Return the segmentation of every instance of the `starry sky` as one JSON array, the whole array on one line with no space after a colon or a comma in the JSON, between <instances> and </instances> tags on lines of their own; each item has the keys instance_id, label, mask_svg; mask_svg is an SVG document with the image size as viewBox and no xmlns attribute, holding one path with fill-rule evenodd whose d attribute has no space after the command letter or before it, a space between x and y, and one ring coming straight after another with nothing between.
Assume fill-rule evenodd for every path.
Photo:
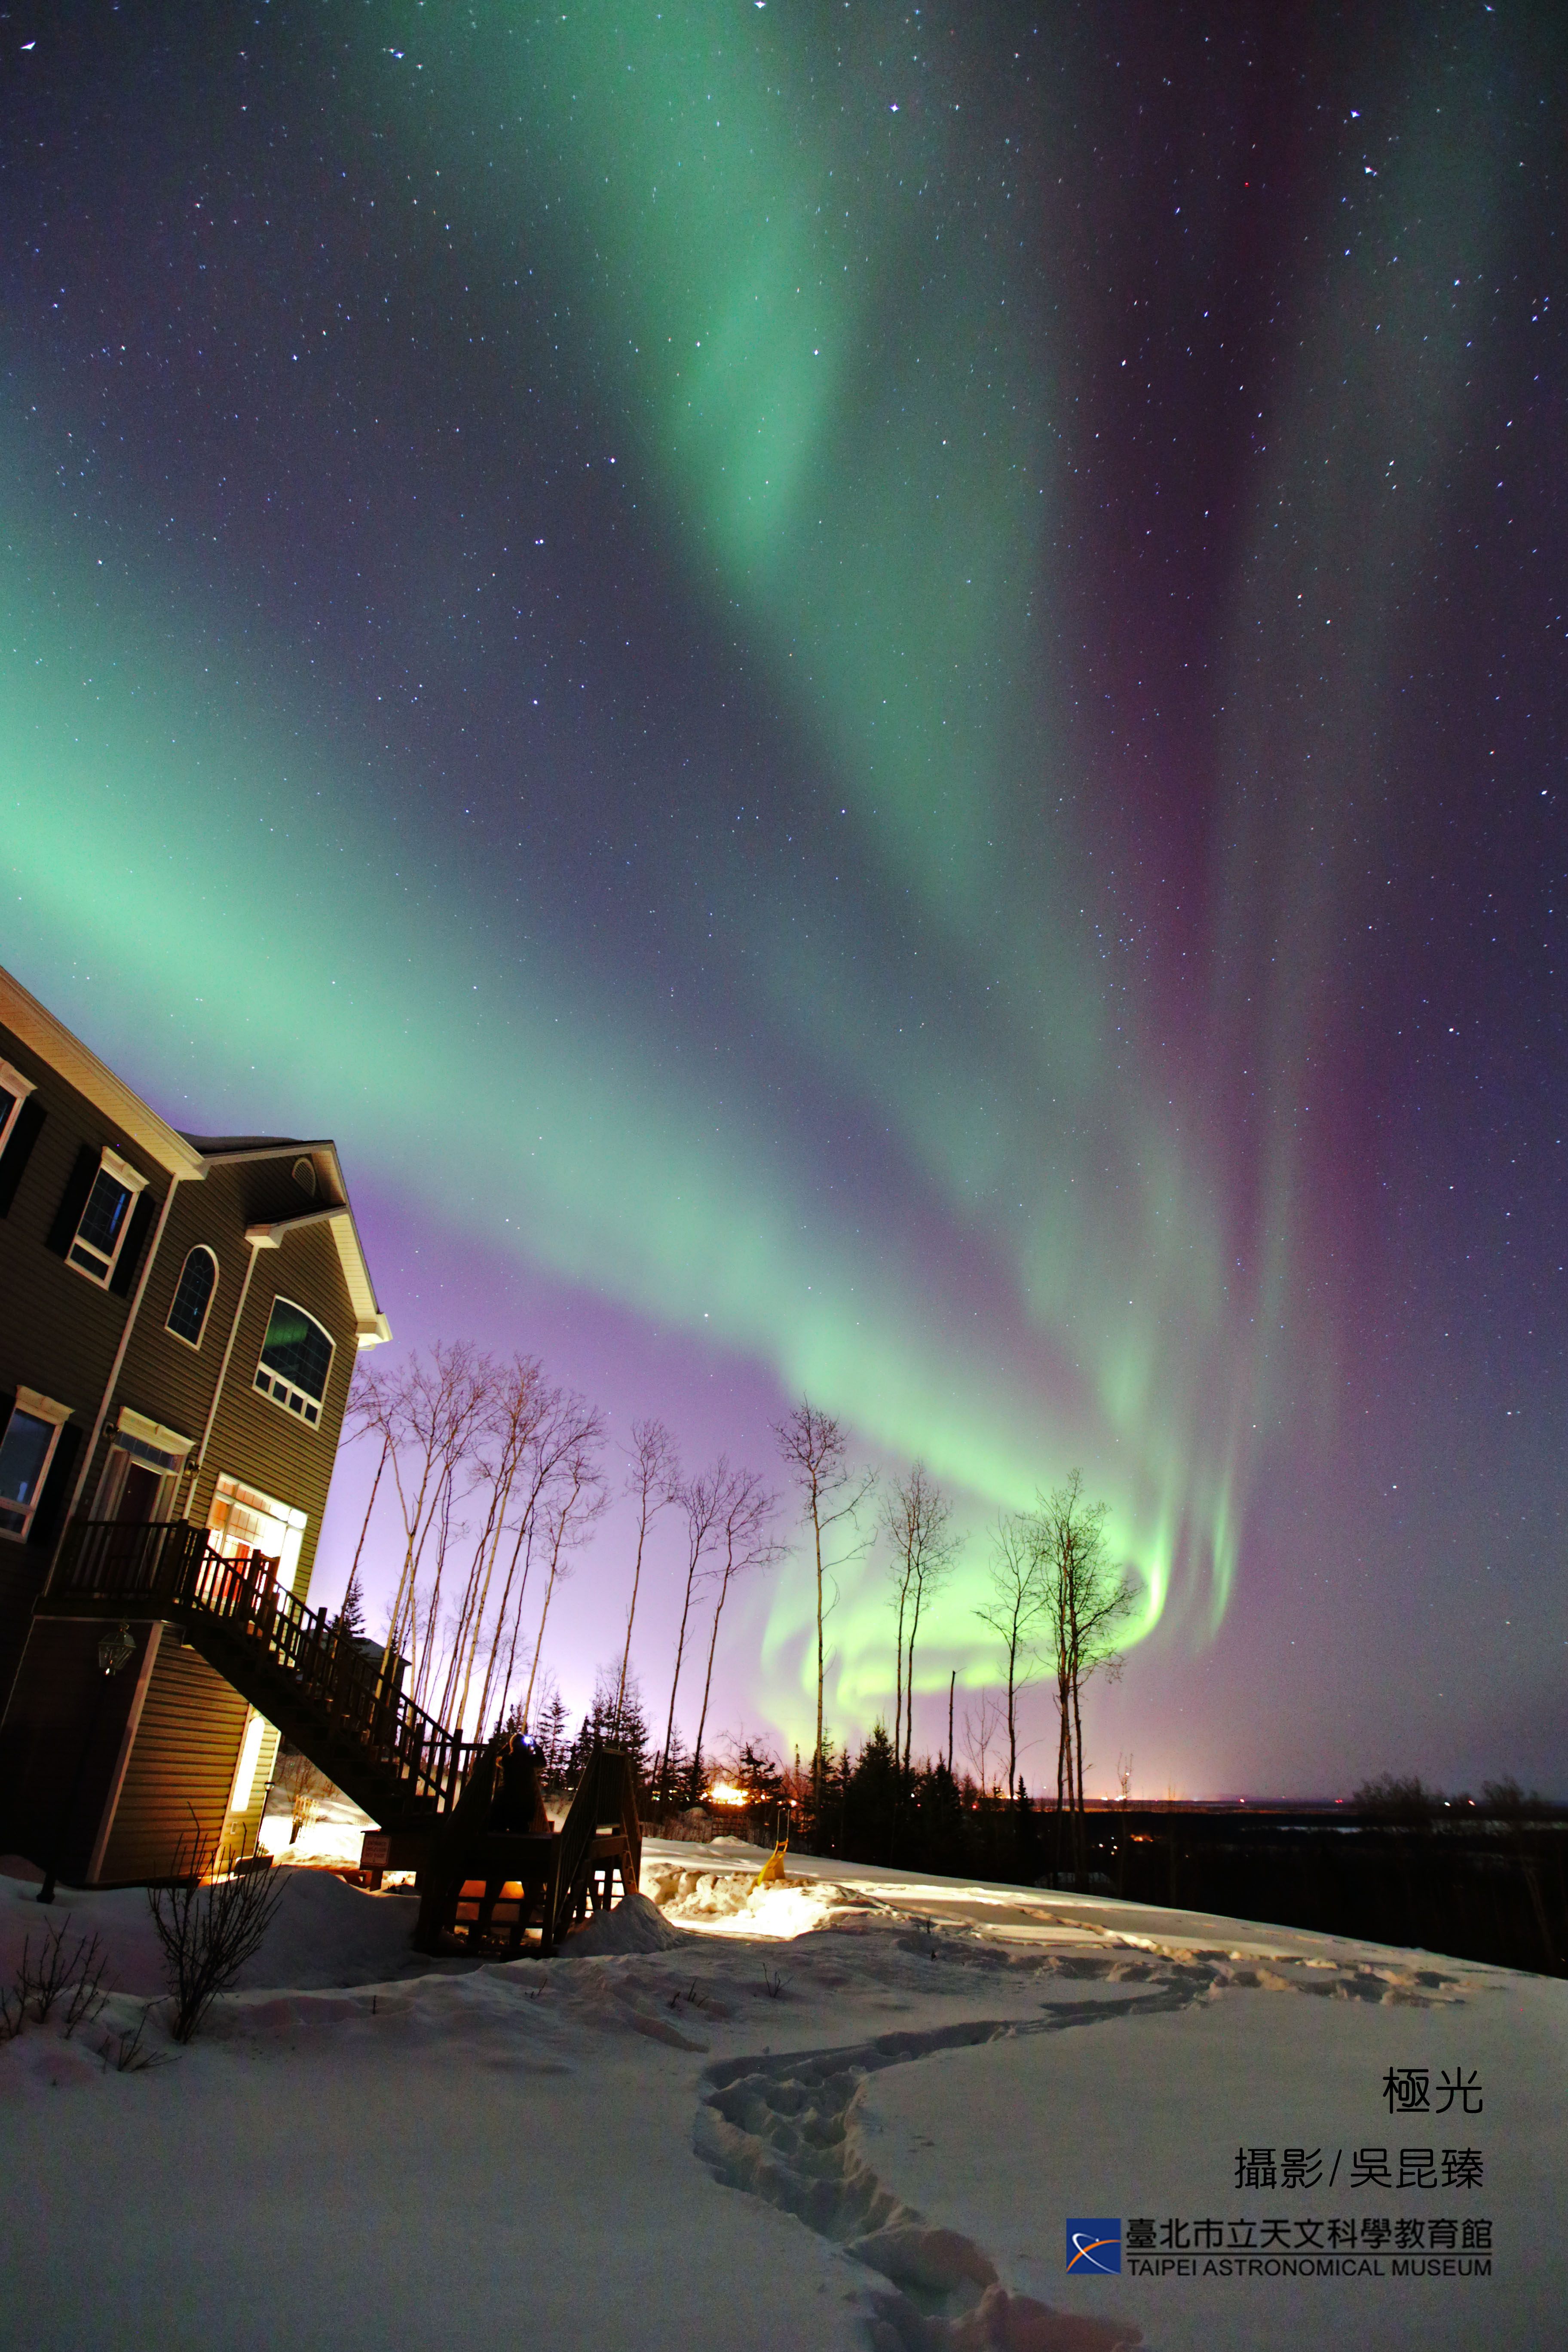
<instances>
[{"instance_id":1,"label":"starry sky","mask_svg":"<svg viewBox=\"0 0 1568 2352\"><path fill-rule=\"evenodd\" d=\"M974 1614L990 1521L1080 1465L1140 1584L1125 1672L1089 1723L1091 1787L1130 1752L1135 1790L1334 1793L1381 1769L1568 1788L1563 979L1564 674L1563 16L1549 6L881 5L853 0L54 5L0 9L0 958L180 1126L335 1136L399 1348L457 1337L532 1351L611 1415L663 1414L688 1454L773 1464L770 1424L805 1391L889 1477L922 1456L971 1531L964 1566L922 1637L917 1748L997 1671ZM810 1717L809 1596L797 1562L730 1604L719 1714L788 1742ZM827 1713L841 1734L891 1708L892 1622L875 1550L840 1576ZM549 1662L579 1701L625 1608L626 1520L612 1513L559 1606ZM640 1664L661 1720L676 1597L671 1520L662 1521ZM317 1597L342 1589L363 1465L347 1454L324 1531ZM1037 1694L1025 1772L1046 1778L1053 1735Z\"/></svg>"}]
</instances>

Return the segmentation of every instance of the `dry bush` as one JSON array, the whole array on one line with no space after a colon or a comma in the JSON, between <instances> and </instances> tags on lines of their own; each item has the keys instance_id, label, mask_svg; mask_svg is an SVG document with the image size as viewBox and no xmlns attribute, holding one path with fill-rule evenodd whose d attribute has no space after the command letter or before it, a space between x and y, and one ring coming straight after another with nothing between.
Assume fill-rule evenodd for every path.
<instances>
[{"instance_id":1,"label":"dry bush","mask_svg":"<svg viewBox=\"0 0 1568 2352\"><path fill-rule=\"evenodd\" d=\"M39 2023L46 2022L63 2000L65 2038L69 2039L82 2025L94 2023L106 2004L107 1955L97 1932L79 1937L68 1952L67 1938L71 1918L68 1913L63 1921L45 1927L36 1957L31 1936L26 1937L12 1985L0 1990L0 2043L16 2038L30 2014Z\"/></svg>"},{"instance_id":2,"label":"dry bush","mask_svg":"<svg viewBox=\"0 0 1568 2352\"><path fill-rule=\"evenodd\" d=\"M172 1883L148 1887L149 1906L163 1949L174 2011L172 2030L176 2042L191 2042L216 1997L229 1987L263 1942L282 1898L285 1881L266 1871L243 1869L244 1853L227 1874L203 1880L203 1841L195 1833L181 1845Z\"/></svg>"},{"instance_id":3,"label":"dry bush","mask_svg":"<svg viewBox=\"0 0 1568 2352\"><path fill-rule=\"evenodd\" d=\"M1441 1792L1428 1789L1417 1776L1401 1777L1388 1773L1361 1784L1352 1794L1352 1803L1372 1820L1410 1826L1429 1825L1442 1808Z\"/></svg>"},{"instance_id":4,"label":"dry bush","mask_svg":"<svg viewBox=\"0 0 1568 2352\"><path fill-rule=\"evenodd\" d=\"M165 2055L143 2049L142 2040L151 2009L151 2003L142 2011L134 2029L110 2032L99 2048L105 2070L121 2073L145 2071L165 2061Z\"/></svg>"}]
</instances>

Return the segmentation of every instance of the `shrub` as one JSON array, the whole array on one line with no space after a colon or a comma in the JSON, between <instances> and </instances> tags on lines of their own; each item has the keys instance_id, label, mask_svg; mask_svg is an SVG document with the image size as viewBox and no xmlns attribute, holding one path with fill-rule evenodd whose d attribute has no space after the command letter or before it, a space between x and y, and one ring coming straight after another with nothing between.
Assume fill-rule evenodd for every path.
<instances>
[{"instance_id":1,"label":"shrub","mask_svg":"<svg viewBox=\"0 0 1568 2352\"><path fill-rule=\"evenodd\" d=\"M1370 1819L1414 1826L1429 1824L1442 1807L1441 1792L1427 1789L1417 1775L1403 1778L1389 1773L1363 1783L1353 1793L1352 1803Z\"/></svg>"},{"instance_id":2,"label":"shrub","mask_svg":"<svg viewBox=\"0 0 1568 2352\"><path fill-rule=\"evenodd\" d=\"M148 1887L149 1906L163 1949L174 2012L172 2030L176 2042L190 2042L216 1996L228 1989L264 1940L282 1897L285 1882L268 1872L245 1869L243 1851L227 1874L204 1879L202 1840L195 1836L182 1844L173 1882Z\"/></svg>"}]
</instances>

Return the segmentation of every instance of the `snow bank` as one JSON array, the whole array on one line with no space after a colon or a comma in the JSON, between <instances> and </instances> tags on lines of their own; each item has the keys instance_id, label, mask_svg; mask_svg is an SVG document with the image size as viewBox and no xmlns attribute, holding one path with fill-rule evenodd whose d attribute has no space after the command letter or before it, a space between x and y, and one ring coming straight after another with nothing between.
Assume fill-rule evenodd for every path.
<instances>
[{"instance_id":1,"label":"snow bank","mask_svg":"<svg viewBox=\"0 0 1568 2352\"><path fill-rule=\"evenodd\" d=\"M742 1866L688 1865L659 1858L648 1862L645 1854L641 1885L668 1917L692 1930L759 1938L789 1940L821 1928L850 1900L837 1885L826 1881L800 1885L786 1880L758 1888L750 1859ZM715 1846L737 1842L714 1841Z\"/></svg>"},{"instance_id":2,"label":"snow bank","mask_svg":"<svg viewBox=\"0 0 1568 2352\"><path fill-rule=\"evenodd\" d=\"M237 1980L243 1986L286 1986L300 1989L373 1982L432 1967L410 1948L417 1900L404 1894L370 1895L326 1871L278 1866L268 1878L281 1891L279 1907L262 1947ZM163 1957L144 1889L59 1890L58 1902L47 1908L37 1903L37 1885L0 1874L0 1985L13 1981L28 1941L36 1957L47 1932L63 1927L68 1948L96 1934L107 1961L105 1983L115 1990L151 1999L167 1990Z\"/></svg>"},{"instance_id":3,"label":"snow bank","mask_svg":"<svg viewBox=\"0 0 1568 2352\"><path fill-rule=\"evenodd\" d=\"M97 1934L108 1960L106 1982L121 1990L152 1998L165 1990L161 1952L142 1888L81 1891L58 1887L57 1902L47 1907L37 1903L38 1884L0 1874L0 1986L14 1982L26 1944L36 1958L45 1935L62 1927L69 1948Z\"/></svg>"},{"instance_id":4,"label":"snow bank","mask_svg":"<svg viewBox=\"0 0 1568 2352\"><path fill-rule=\"evenodd\" d=\"M237 1980L241 1987L323 1988L384 1981L412 1970L427 1971L432 1962L413 1953L411 1941L418 1910L417 1897L402 1893L374 1894L348 1884L331 1871L283 1867L272 1874L282 1885L279 1908L262 1947Z\"/></svg>"},{"instance_id":5,"label":"snow bank","mask_svg":"<svg viewBox=\"0 0 1568 2352\"><path fill-rule=\"evenodd\" d=\"M563 1948L564 1957L589 1957L662 1951L679 1946L684 1940L679 1930L668 1924L659 1907L641 1893L627 1895L613 1909L598 1914L568 1938Z\"/></svg>"}]
</instances>

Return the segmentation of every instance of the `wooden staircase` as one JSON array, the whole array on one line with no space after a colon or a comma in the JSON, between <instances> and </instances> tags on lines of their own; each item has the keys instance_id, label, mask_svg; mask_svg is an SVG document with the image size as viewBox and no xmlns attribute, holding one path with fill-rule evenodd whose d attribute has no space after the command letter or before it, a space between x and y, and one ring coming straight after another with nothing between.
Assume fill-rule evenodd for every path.
<instances>
[{"instance_id":1,"label":"wooden staircase","mask_svg":"<svg viewBox=\"0 0 1568 2352\"><path fill-rule=\"evenodd\" d=\"M596 1746L587 1759L565 1818L557 1832L547 1821L530 1755L520 1741L498 1740L475 1758L468 1786L458 1804L429 1833L419 1879L421 1906L415 1941L426 1951L465 1950L510 1958L527 1948L553 1952L576 1927L637 1888L641 1849L635 1773L624 1752Z\"/></svg>"},{"instance_id":2,"label":"wooden staircase","mask_svg":"<svg viewBox=\"0 0 1568 2352\"><path fill-rule=\"evenodd\" d=\"M386 1868L415 1870L422 1899L417 1939L425 1949L486 1948L555 1950L574 1926L637 1886L641 1844L634 1769L620 1750L595 1748L559 1832L548 1823L527 1749L504 1740L468 1741L427 1714L327 1617L277 1586L276 1561L258 1555L237 1562L215 1550L205 1531L182 1523L77 1522L68 1528L37 1610L42 1616L167 1621L213 1668L380 1826L364 1840L363 1861L376 1885Z\"/></svg>"},{"instance_id":3,"label":"wooden staircase","mask_svg":"<svg viewBox=\"0 0 1568 2352\"><path fill-rule=\"evenodd\" d=\"M404 1833L431 1828L458 1801L476 1748L416 1706L321 1611L310 1611L276 1583L276 1562L260 1556L235 1562L214 1549L205 1530L179 1522L140 1524L77 1521L68 1528L37 1609L41 1615L154 1619L174 1623L196 1653L384 1830Z\"/></svg>"}]
</instances>

